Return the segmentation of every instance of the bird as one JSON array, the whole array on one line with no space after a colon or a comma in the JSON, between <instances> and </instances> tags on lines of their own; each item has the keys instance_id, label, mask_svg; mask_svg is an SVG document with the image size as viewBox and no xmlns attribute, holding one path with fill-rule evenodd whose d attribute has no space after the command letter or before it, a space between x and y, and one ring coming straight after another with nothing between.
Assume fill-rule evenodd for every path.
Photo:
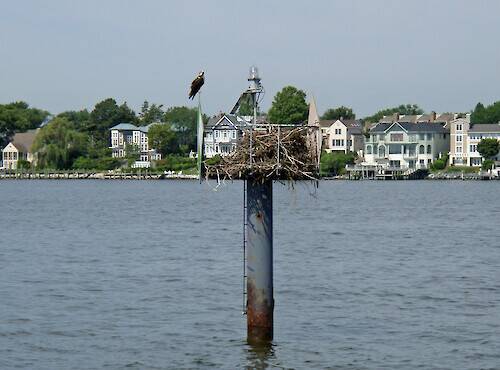
<instances>
[{"instance_id":1,"label":"bird","mask_svg":"<svg viewBox=\"0 0 500 370\"><path fill-rule=\"evenodd\" d=\"M189 99L194 99L194 98L199 91L202 86L203 86L204 82L204 71L201 71L196 78L192 81L190 90L189 95Z\"/></svg>"}]
</instances>

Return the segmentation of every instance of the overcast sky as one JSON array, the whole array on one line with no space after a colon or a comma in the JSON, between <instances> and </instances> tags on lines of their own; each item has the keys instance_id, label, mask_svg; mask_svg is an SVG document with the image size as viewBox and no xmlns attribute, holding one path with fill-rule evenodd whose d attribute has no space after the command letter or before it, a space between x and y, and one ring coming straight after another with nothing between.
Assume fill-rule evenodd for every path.
<instances>
[{"instance_id":1,"label":"overcast sky","mask_svg":"<svg viewBox=\"0 0 500 370\"><path fill-rule=\"evenodd\" d=\"M53 113L92 107L96 102L111 96L137 110L144 100L165 105L196 105L187 100L188 86L200 69L207 71L202 98L204 111L209 114L229 110L247 84L248 67L253 64L259 67L266 94L262 108L268 109L276 92L286 85L294 85L315 96L320 113L329 107L344 105L353 107L359 118L383 108L404 103L417 103L428 111L469 111L479 101L490 103L500 99L500 1L457 0L439 1L352 1L290 1L187 0L183 1L147 0L79 0L3 1L0 7L0 104L20 99Z\"/></svg>"}]
</instances>

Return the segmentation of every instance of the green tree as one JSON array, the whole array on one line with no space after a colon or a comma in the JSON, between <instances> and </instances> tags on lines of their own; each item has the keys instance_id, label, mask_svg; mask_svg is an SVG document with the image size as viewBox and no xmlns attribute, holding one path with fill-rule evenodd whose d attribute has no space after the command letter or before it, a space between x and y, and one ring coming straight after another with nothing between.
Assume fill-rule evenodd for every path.
<instances>
[{"instance_id":1,"label":"green tree","mask_svg":"<svg viewBox=\"0 0 500 370\"><path fill-rule=\"evenodd\" d=\"M0 103L0 145L2 148L16 132L22 132L39 127L42 122L49 116L49 112L35 108L30 108L27 103L21 101L2 105Z\"/></svg>"},{"instance_id":2,"label":"green tree","mask_svg":"<svg viewBox=\"0 0 500 370\"><path fill-rule=\"evenodd\" d=\"M33 150L37 159L37 165L42 168L65 169L71 168L75 159L85 154L87 150L88 140L88 136L76 130L71 122L64 118L54 118L51 122L41 129L37 135L33 144Z\"/></svg>"},{"instance_id":3,"label":"green tree","mask_svg":"<svg viewBox=\"0 0 500 370\"><path fill-rule=\"evenodd\" d=\"M391 108L387 108L379 111L373 115L365 118L364 121L369 122L377 122L385 116L395 114L393 113L398 113L401 115L417 115L425 113L418 105L414 104L403 104L396 107Z\"/></svg>"},{"instance_id":4,"label":"green tree","mask_svg":"<svg viewBox=\"0 0 500 370\"><path fill-rule=\"evenodd\" d=\"M325 112L321 118L321 119L326 120L336 120L341 118L348 119L355 119L355 114L351 108L343 106L342 106L335 108L331 108L326 111Z\"/></svg>"},{"instance_id":5,"label":"green tree","mask_svg":"<svg viewBox=\"0 0 500 370\"><path fill-rule=\"evenodd\" d=\"M480 141L477 146L477 149L481 156L486 159L489 160L493 159L498 153L500 148L499 147L499 141L496 140L498 139L490 138L485 138Z\"/></svg>"},{"instance_id":6,"label":"green tree","mask_svg":"<svg viewBox=\"0 0 500 370\"><path fill-rule=\"evenodd\" d=\"M148 141L150 148L156 149L160 153L164 156L170 154L177 153L179 149L178 146L177 137L170 124L155 124L149 127L148 136Z\"/></svg>"},{"instance_id":7,"label":"green tree","mask_svg":"<svg viewBox=\"0 0 500 370\"><path fill-rule=\"evenodd\" d=\"M486 107L481 103L477 104L471 115L471 122L475 124L492 124L500 122L500 101L498 101Z\"/></svg>"},{"instance_id":8,"label":"green tree","mask_svg":"<svg viewBox=\"0 0 500 370\"><path fill-rule=\"evenodd\" d=\"M197 114L198 116L197 108L191 108L184 106L177 106L167 109L164 116L164 121L170 124L172 129L177 133L178 144L181 151L186 154L192 150L196 150L197 136ZM205 115L203 115L203 121L207 122L209 118Z\"/></svg>"},{"instance_id":9,"label":"green tree","mask_svg":"<svg viewBox=\"0 0 500 370\"><path fill-rule=\"evenodd\" d=\"M139 114L139 125L146 125L150 124L154 122L159 122L163 121L164 117L163 105L161 103L160 105L154 104L150 105L148 101L144 101L144 102L141 108L141 112Z\"/></svg>"},{"instance_id":10,"label":"green tree","mask_svg":"<svg viewBox=\"0 0 500 370\"><path fill-rule=\"evenodd\" d=\"M90 119L85 129L91 136L91 137L102 145L107 146L109 142L109 134L108 130L112 127L120 123L137 123L137 118L134 111L127 106L126 102L119 106L114 99L108 98L96 104L90 115Z\"/></svg>"},{"instance_id":11,"label":"green tree","mask_svg":"<svg viewBox=\"0 0 500 370\"><path fill-rule=\"evenodd\" d=\"M133 163L139 160L140 156L140 149L138 145L136 144L126 144L125 149L125 158L129 167L131 167Z\"/></svg>"},{"instance_id":12,"label":"green tree","mask_svg":"<svg viewBox=\"0 0 500 370\"><path fill-rule=\"evenodd\" d=\"M481 168L484 170L488 170L492 169L495 163L493 160L490 159L486 159L482 164Z\"/></svg>"},{"instance_id":13,"label":"green tree","mask_svg":"<svg viewBox=\"0 0 500 370\"><path fill-rule=\"evenodd\" d=\"M55 117L64 118L68 120L68 121L72 123L76 130L81 131L86 131L89 124L90 118L90 114L87 109L77 111L66 111L59 114Z\"/></svg>"},{"instance_id":14,"label":"green tree","mask_svg":"<svg viewBox=\"0 0 500 370\"><path fill-rule=\"evenodd\" d=\"M332 153L323 152L321 156L321 160L320 165L322 175L331 176L335 176L340 175L344 173L346 164L354 164L356 154L351 152L347 153L338 153L330 152Z\"/></svg>"},{"instance_id":15,"label":"green tree","mask_svg":"<svg viewBox=\"0 0 500 370\"><path fill-rule=\"evenodd\" d=\"M306 96L305 92L292 86L286 86L279 92L275 96L271 107L268 113L268 118L271 123L280 124L296 124L304 122L307 118L308 112L308 105L305 100Z\"/></svg>"}]
</instances>

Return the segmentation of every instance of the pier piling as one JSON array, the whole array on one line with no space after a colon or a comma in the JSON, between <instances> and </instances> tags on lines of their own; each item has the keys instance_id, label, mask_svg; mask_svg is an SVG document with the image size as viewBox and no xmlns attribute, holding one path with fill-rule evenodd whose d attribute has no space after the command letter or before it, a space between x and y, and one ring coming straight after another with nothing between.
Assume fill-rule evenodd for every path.
<instances>
[{"instance_id":1,"label":"pier piling","mask_svg":"<svg viewBox=\"0 0 500 370\"><path fill-rule=\"evenodd\" d=\"M272 181L268 179L264 182L253 179L248 179L246 188L247 194L246 198L247 202L247 266L246 270L247 278L247 339L249 343L261 343L273 340L273 312L274 308L273 287L273 222Z\"/></svg>"}]
</instances>

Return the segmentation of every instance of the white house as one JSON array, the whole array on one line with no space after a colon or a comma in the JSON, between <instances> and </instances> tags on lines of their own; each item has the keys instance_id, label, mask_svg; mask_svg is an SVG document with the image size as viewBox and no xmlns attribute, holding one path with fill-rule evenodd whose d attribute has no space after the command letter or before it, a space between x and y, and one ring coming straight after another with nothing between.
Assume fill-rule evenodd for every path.
<instances>
[{"instance_id":1,"label":"white house","mask_svg":"<svg viewBox=\"0 0 500 370\"><path fill-rule=\"evenodd\" d=\"M467 140L468 146L465 148L468 149L468 157L470 166L481 166L484 160L480 154L477 150L477 146L482 139L491 138L496 139L500 142L500 123L496 124L474 124L468 131L467 136ZM498 160L500 159L500 152L495 159Z\"/></svg>"},{"instance_id":2,"label":"white house","mask_svg":"<svg viewBox=\"0 0 500 370\"><path fill-rule=\"evenodd\" d=\"M161 155L154 149L149 147L148 138L148 132L150 127L155 124L160 124L158 123L153 123L147 126L142 126L138 127L129 123L120 123L110 129L111 141L112 157L117 158L125 158L127 146L132 145L136 146L139 150L140 154L139 160L134 163L132 167L150 167L151 161L161 159Z\"/></svg>"},{"instance_id":3,"label":"white house","mask_svg":"<svg viewBox=\"0 0 500 370\"><path fill-rule=\"evenodd\" d=\"M220 115L210 118L204 130L204 156L207 158L211 158L217 155L224 156L229 154L234 151L238 142L243 134L243 129L249 125L247 118L235 115L221 114Z\"/></svg>"},{"instance_id":4,"label":"white house","mask_svg":"<svg viewBox=\"0 0 500 370\"><path fill-rule=\"evenodd\" d=\"M323 147L326 152L340 152L344 153L351 152L355 152L361 155L363 147L362 121L358 120L341 119L335 120L326 120L320 121L320 126L323 138Z\"/></svg>"},{"instance_id":5,"label":"white house","mask_svg":"<svg viewBox=\"0 0 500 370\"><path fill-rule=\"evenodd\" d=\"M17 169L19 160L25 160L31 163L33 163L35 159L31 149L37 133L39 129L35 129L22 133L16 133L12 139L8 144L2 151L2 155L3 163L2 168L9 169Z\"/></svg>"},{"instance_id":6,"label":"white house","mask_svg":"<svg viewBox=\"0 0 500 370\"><path fill-rule=\"evenodd\" d=\"M386 168L416 169L423 168L428 168L430 164L442 154L448 153L450 144L449 135L449 130L444 128L441 124L432 122L422 123L392 122L394 123L380 123L371 129L369 137L365 142L365 151L364 156L366 165L376 165Z\"/></svg>"}]
</instances>

